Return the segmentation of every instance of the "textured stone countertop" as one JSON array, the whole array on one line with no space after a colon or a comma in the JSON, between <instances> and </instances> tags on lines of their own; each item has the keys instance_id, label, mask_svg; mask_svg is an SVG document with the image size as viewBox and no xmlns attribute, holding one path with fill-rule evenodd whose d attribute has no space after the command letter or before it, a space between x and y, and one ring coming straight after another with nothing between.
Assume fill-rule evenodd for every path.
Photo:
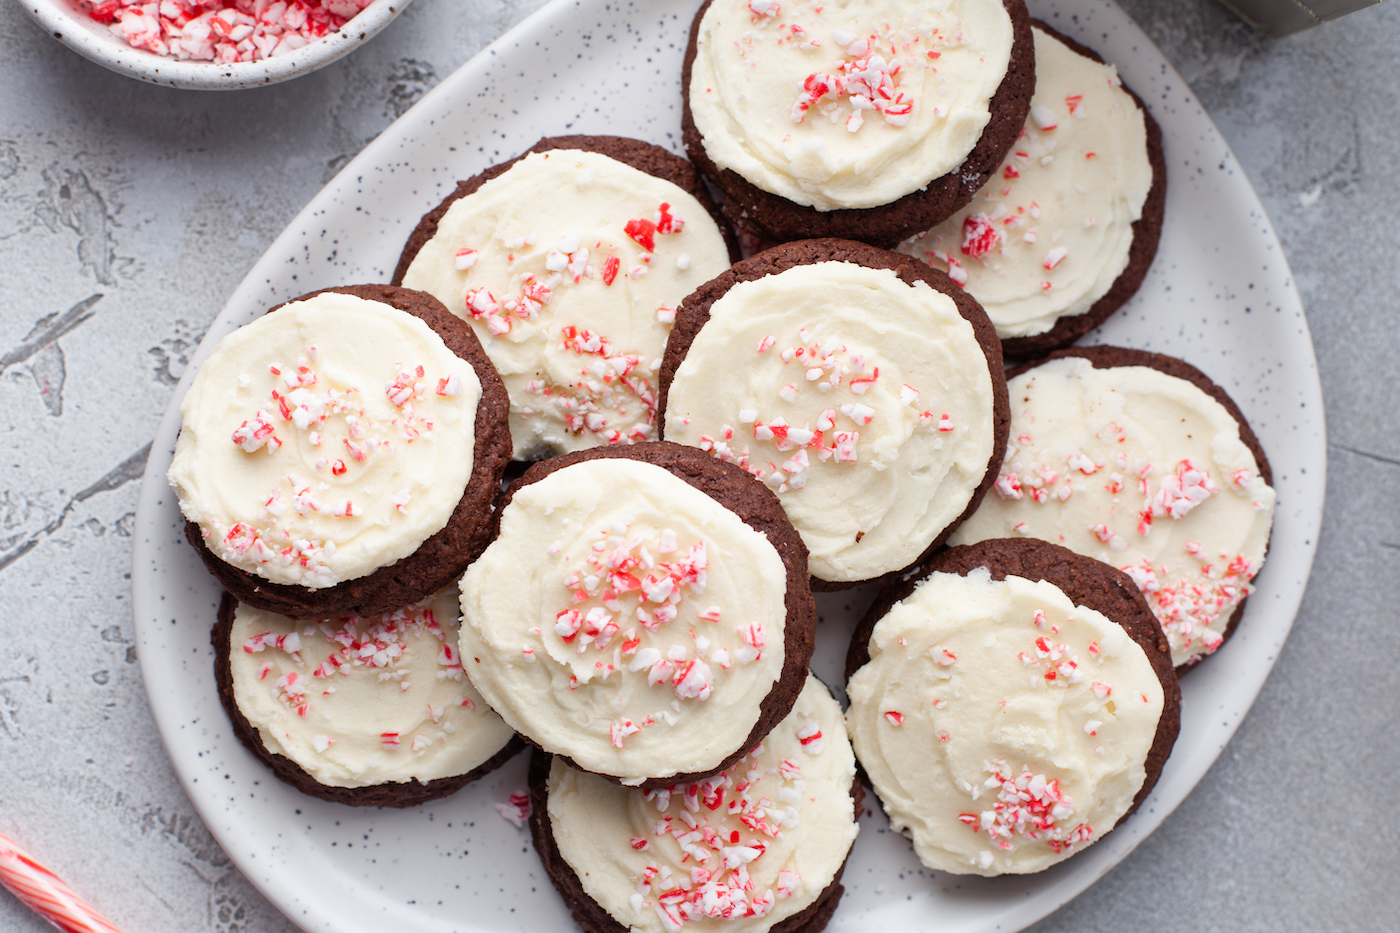
<instances>
[{"instance_id":1,"label":"textured stone countertop","mask_svg":"<svg viewBox=\"0 0 1400 933\"><path fill-rule=\"evenodd\" d=\"M154 727L136 661L129 583L134 508L151 436L196 343L243 275L308 199L349 159L434 84L538 5L538 0L419 0L363 50L311 76L272 88L212 95L155 88L107 73L41 34L15 2L0 3L0 393L6 412L0 473L0 828L54 868L128 931L291 931L295 929L233 868L179 786ZM1400 575L1400 506L1374 492L1400 480L1400 119L1400 4L1384 3L1288 40L1266 40L1206 0L1128 0L1125 5L1191 85L1230 143L1273 220L1300 289L1316 346L1329 426L1327 504L1316 564L1295 626L1252 712L1196 790L1156 833L1094 887L1031 929L1050 931L1364 930L1392 928L1400 908L1400 812L1390 803L1358 804L1359 785L1400 775L1400 639L1394 630ZM0 930L33 933L51 928L0 890Z\"/></svg>"}]
</instances>

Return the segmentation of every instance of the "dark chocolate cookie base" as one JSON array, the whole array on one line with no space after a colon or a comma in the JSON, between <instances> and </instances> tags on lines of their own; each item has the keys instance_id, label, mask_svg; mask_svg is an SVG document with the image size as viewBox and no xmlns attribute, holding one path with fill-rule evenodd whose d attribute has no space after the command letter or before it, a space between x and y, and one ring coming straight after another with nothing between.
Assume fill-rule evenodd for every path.
<instances>
[{"instance_id":1,"label":"dark chocolate cookie base","mask_svg":"<svg viewBox=\"0 0 1400 933\"><path fill-rule=\"evenodd\" d=\"M652 176L671 182L696 198L715 220L724 238L732 261L739 257L739 247L733 232L716 206L697 170L684 159L650 143L623 137L575 135L543 138L523 154L506 162L492 166L465 181L458 182L455 189L436 207L422 218L409 238L398 262L392 281L396 285L401 284L413 260L424 245L436 235L439 222L454 202L475 192L487 182L499 176L530 154L559 149L583 150L607 156Z\"/></svg>"},{"instance_id":2,"label":"dark chocolate cookie base","mask_svg":"<svg viewBox=\"0 0 1400 933\"><path fill-rule=\"evenodd\" d=\"M724 214L741 230L779 243L821 236L858 240L891 248L906 237L936 225L969 203L978 190L993 176L1023 128L1035 86L1034 44L1029 15L1022 0L1003 0L1013 27L1013 45L1007 73L990 102L990 120L976 145L957 169L931 181L928 185L889 204L873 208L818 211L756 187L733 170L721 169L709 158L691 112L689 88L698 45L699 24L713 0L706 0L693 21L682 71L682 136L689 158L724 195Z\"/></svg>"},{"instance_id":3,"label":"dark chocolate cookie base","mask_svg":"<svg viewBox=\"0 0 1400 933\"><path fill-rule=\"evenodd\" d=\"M391 612L431 595L457 577L480 555L493 536L491 515L502 474L513 453L508 422L509 400L503 383L470 327L427 293L388 285L360 285L318 290L291 301L305 300L323 292L338 292L386 304L424 320L456 355L470 363L482 386L482 396L477 408L472 471L467 484L445 527L425 540L414 553L366 575L321 589L272 582L222 561L206 545L201 527L187 521L186 536L212 574L239 600L257 608L296 618L348 615L371 616Z\"/></svg>"},{"instance_id":4,"label":"dark chocolate cookie base","mask_svg":"<svg viewBox=\"0 0 1400 933\"><path fill-rule=\"evenodd\" d=\"M548 778L553 756L535 749L530 760L528 779L531 801L530 829L533 843L548 876L584 933L627 933L629 928L615 919L599 904L586 894L577 875L560 854L548 815ZM820 933L830 921L844 890L840 882L845 866L844 861L830 883L807 908L773 926L768 933ZM852 787L856 820L862 815L863 788L858 777Z\"/></svg>"},{"instance_id":5,"label":"dark chocolate cookie base","mask_svg":"<svg viewBox=\"0 0 1400 933\"><path fill-rule=\"evenodd\" d=\"M588 460L614 458L632 459L659 466L729 509L771 543L784 563L787 579L785 601L784 662L780 677L761 703L759 718L744 742L712 769L645 780L640 787L653 788L696 781L723 771L754 747L789 713L805 683L815 640L816 608L808 581L807 550L773 492L734 465L722 463L695 448L661 441L614 448L596 448L571 453L535 463L509 488L496 514L495 525L517 491L563 468ZM619 777L599 774L618 783Z\"/></svg>"},{"instance_id":6,"label":"dark chocolate cookie base","mask_svg":"<svg viewBox=\"0 0 1400 933\"><path fill-rule=\"evenodd\" d=\"M1143 785L1119 822L1131 815L1150 794L1179 733L1181 694L1167 638L1142 593L1127 575L1109 565L1048 542L1030 538L1013 539L990 539L968 546L950 548L935 556L919 576L882 591L854 632L846 660L846 680L869 661L869 641L877 622L898 602L908 597L920 582L936 571L964 575L976 568L987 567L993 580L1003 580L1009 575L1035 581L1045 580L1058 587L1074 603L1097 611L1121 627L1142 648L1164 691L1164 707L1145 763L1146 775Z\"/></svg>"},{"instance_id":7,"label":"dark chocolate cookie base","mask_svg":"<svg viewBox=\"0 0 1400 933\"><path fill-rule=\"evenodd\" d=\"M1096 370L1125 366L1139 366L1151 368L1193 384L1223 406L1239 426L1241 440L1253 455L1261 476L1268 485L1273 486L1273 473L1263 449L1240 409L1225 391L1192 365L1174 357L1136 349L1107 346L1071 347L1052 352L1042 359L1021 364L1006 374L1008 381L1039 365L1062 357L1078 357L1087 359ZM1221 646L1233 635L1243 615L1246 598L1237 606L1226 625ZM1212 654L1198 655L1177 668L1178 676L1183 675ZM1265 558L1269 548L1266 541Z\"/></svg>"},{"instance_id":8,"label":"dark chocolate cookie base","mask_svg":"<svg viewBox=\"0 0 1400 933\"><path fill-rule=\"evenodd\" d=\"M235 735L245 747L268 766L279 779L308 795L351 806L409 807L447 796L498 768L526 746L519 736L515 736L497 753L478 767L466 773L422 782L416 780L354 788L334 787L322 784L289 758L269 751L263 743L259 734L238 707L234 697L231 664L231 632L238 600L224 592L210 637L214 650L214 670L218 697L230 720Z\"/></svg>"},{"instance_id":9,"label":"dark chocolate cookie base","mask_svg":"<svg viewBox=\"0 0 1400 933\"><path fill-rule=\"evenodd\" d=\"M1136 294L1151 267L1158 248L1165 215L1167 176L1161 129L1139 96L1124 84L1123 88L1134 101L1144 117L1148 158L1154 176L1139 219L1132 224L1133 235L1127 266L1114 282L1107 293L1082 314L1059 318L1050 330L1041 334L1003 339L1002 344L1005 357L1017 359L1031 358L1071 344L1105 321ZM1098 54L1055 30L1040 20L1032 20L1032 24L1064 44L1077 54L1099 63L1105 61Z\"/></svg>"},{"instance_id":10,"label":"dark chocolate cookie base","mask_svg":"<svg viewBox=\"0 0 1400 933\"><path fill-rule=\"evenodd\" d=\"M972 515L995 480L1005 452L1011 419L999 339L981 306L945 274L910 256L850 240L815 239L785 243L740 262L695 291L680 304L662 363L658 397L658 430L664 439L669 389L677 369L710 316L710 307L734 285L772 275L800 265L831 261L847 261L871 268L893 270L907 285L921 281L952 299L962 317L970 324L986 359L993 389L994 412L993 448L986 473L962 514L943 529L917 559L907 567L885 575L892 578L919 564L935 551L965 519ZM849 588L865 581L837 583L812 578L812 588L817 591L831 591Z\"/></svg>"}]
</instances>

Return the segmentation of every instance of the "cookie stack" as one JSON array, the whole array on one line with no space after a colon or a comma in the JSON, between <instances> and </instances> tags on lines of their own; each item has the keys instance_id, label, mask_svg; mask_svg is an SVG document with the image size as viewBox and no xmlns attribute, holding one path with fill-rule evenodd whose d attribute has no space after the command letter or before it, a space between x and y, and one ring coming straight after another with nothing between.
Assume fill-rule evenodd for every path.
<instances>
[{"instance_id":1,"label":"cookie stack","mask_svg":"<svg viewBox=\"0 0 1400 933\"><path fill-rule=\"evenodd\" d=\"M1160 133L1144 105L1095 54L1029 18L1021 0L802 5L755 0L708 0L697 12L684 65L684 159L646 142L610 137L554 136L462 183L416 226L390 284L331 288L287 303L222 341L194 381L171 474L193 545L228 593L214 628L218 690L242 741L298 789L343 803L404 806L455 791L529 744L533 839L547 872L584 930L679 930L696 921L755 932L821 930L836 908L862 805L856 758L889 817L931 869L987 875L1039 871L1099 840L1148 797L1178 732L1181 674L1225 643L1265 556L1274 505L1268 462L1235 404L1189 363L1131 349L1066 347L1118 310L1142 284L1161 233L1166 181ZM807 670L817 636L814 592L865 585L874 601L849 644L847 712Z\"/></svg>"}]
</instances>

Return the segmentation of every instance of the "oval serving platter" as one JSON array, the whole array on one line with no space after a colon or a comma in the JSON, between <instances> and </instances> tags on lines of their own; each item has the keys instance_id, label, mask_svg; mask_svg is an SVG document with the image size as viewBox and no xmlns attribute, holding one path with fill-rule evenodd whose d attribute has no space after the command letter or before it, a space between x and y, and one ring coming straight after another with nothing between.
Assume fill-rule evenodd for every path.
<instances>
[{"instance_id":1,"label":"oval serving platter","mask_svg":"<svg viewBox=\"0 0 1400 933\"><path fill-rule=\"evenodd\" d=\"M387 279L415 222L461 179L523 151L544 135L595 133L636 136L680 152L680 64L696 0L553 0L463 66L375 140L311 201L255 265L214 322L159 427L140 496L132 582L140 660L153 713L177 773L202 817L236 864L269 899L305 930L365 933L387 929L463 933L572 928L568 913L542 871L525 831L502 819L495 806L524 784L524 756L454 796L413 810L358 810L305 797L273 777L234 737L215 693L209 635L220 592L183 538L183 521L165 479L179 425L179 403L198 365L220 338L275 304L318 287ZM1138 295L1086 341L1132 346L1182 356L1228 390L1250 420L1273 464L1280 503L1269 558L1240 629L1220 654L1185 678L1181 736L1150 800L1130 821L1087 851L1038 876L985 879L927 871L879 813L865 819L844 879L847 891L829 929L835 933L883 928L964 933L1019 930L1067 902L1129 854L1190 792L1223 749L1262 687L1301 602L1320 527L1325 479L1325 433L1320 385L1306 320L1277 238L1243 171L1186 84L1135 24L1115 5L1097 0L1029 0L1030 12L1113 61L1162 126L1169 174L1166 222L1157 261ZM869 595L857 590L822 596L815 673L836 684L850 630Z\"/></svg>"}]
</instances>

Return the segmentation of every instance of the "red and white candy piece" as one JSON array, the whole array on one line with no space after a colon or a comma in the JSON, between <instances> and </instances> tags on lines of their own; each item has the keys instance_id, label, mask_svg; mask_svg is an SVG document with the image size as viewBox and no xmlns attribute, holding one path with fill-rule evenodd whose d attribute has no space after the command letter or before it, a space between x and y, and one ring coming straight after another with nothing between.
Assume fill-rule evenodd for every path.
<instances>
[{"instance_id":1,"label":"red and white candy piece","mask_svg":"<svg viewBox=\"0 0 1400 933\"><path fill-rule=\"evenodd\" d=\"M103 916L50 870L36 861L23 849L0 832L0 882L22 902L65 933L122 933L119 929Z\"/></svg>"}]
</instances>

